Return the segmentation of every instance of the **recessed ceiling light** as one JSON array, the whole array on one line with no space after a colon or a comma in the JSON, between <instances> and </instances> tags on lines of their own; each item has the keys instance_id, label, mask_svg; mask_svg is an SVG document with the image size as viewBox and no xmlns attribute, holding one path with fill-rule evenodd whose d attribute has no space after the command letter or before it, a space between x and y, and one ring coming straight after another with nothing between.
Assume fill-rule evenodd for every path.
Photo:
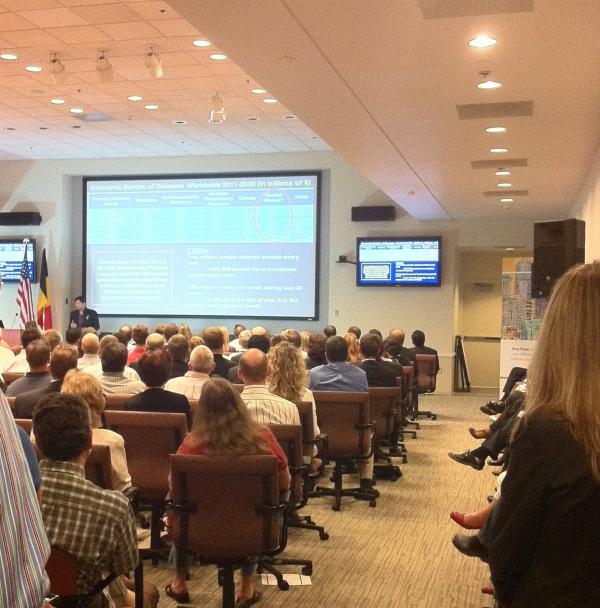
<instances>
[{"instance_id":1,"label":"recessed ceiling light","mask_svg":"<svg viewBox=\"0 0 600 608\"><path fill-rule=\"evenodd\" d=\"M284 115L282 118L285 120L296 120L297 118L297 116L293 115Z\"/></svg>"},{"instance_id":2,"label":"recessed ceiling light","mask_svg":"<svg viewBox=\"0 0 600 608\"><path fill-rule=\"evenodd\" d=\"M259 121L260 119L259 117L255 116L249 116L244 119L247 121L253 122L254 121Z\"/></svg>"},{"instance_id":3,"label":"recessed ceiling light","mask_svg":"<svg viewBox=\"0 0 600 608\"><path fill-rule=\"evenodd\" d=\"M503 188L508 188L512 187L512 184L507 182L502 182L504 183L497 183L498 187Z\"/></svg>"},{"instance_id":4,"label":"recessed ceiling light","mask_svg":"<svg viewBox=\"0 0 600 608\"><path fill-rule=\"evenodd\" d=\"M211 43L207 40L201 39L197 39L199 40L194 40L192 43L194 46L202 48L206 47L211 46Z\"/></svg>"},{"instance_id":5,"label":"recessed ceiling light","mask_svg":"<svg viewBox=\"0 0 600 608\"><path fill-rule=\"evenodd\" d=\"M490 80L486 80L482 82L477 84L477 88L489 90L487 89L495 89L499 88L503 86L502 83L496 81Z\"/></svg>"},{"instance_id":6,"label":"recessed ceiling light","mask_svg":"<svg viewBox=\"0 0 600 608\"><path fill-rule=\"evenodd\" d=\"M507 170L503 169L498 169L495 173L496 176L507 176L511 175L511 172Z\"/></svg>"},{"instance_id":7,"label":"recessed ceiling light","mask_svg":"<svg viewBox=\"0 0 600 608\"><path fill-rule=\"evenodd\" d=\"M0 53L0 59L10 61L19 59L17 58L19 57L15 54L11 53Z\"/></svg>"},{"instance_id":8,"label":"recessed ceiling light","mask_svg":"<svg viewBox=\"0 0 600 608\"><path fill-rule=\"evenodd\" d=\"M176 120L174 120L173 119L172 124L180 126L188 124L186 120L180 119Z\"/></svg>"},{"instance_id":9,"label":"recessed ceiling light","mask_svg":"<svg viewBox=\"0 0 600 608\"><path fill-rule=\"evenodd\" d=\"M256 94L262 94L266 93L266 90L262 88L254 88L250 91Z\"/></svg>"},{"instance_id":10,"label":"recessed ceiling light","mask_svg":"<svg viewBox=\"0 0 600 608\"><path fill-rule=\"evenodd\" d=\"M65 100L60 98L52 98L49 102L55 105L61 105L65 103Z\"/></svg>"},{"instance_id":11,"label":"recessed ceiling light","mask_svg":"<svg viewBox=\"0 0 600 608\"><path fill-rule=\"evenodd\" d=\"M508 152L508 149L504 148L490 148L490 152L493 153L504 153Z\"/></svg>"},{"instance_id":12,"label":"recessed ceiling light","mask_svg":"<svg viewBox=\"0 0 600 608\"><path fill-rule=\"evenodd\" d=\"M510 203L514 202L514 199L512 198L502 198L501 197L500 202L505 203Z\"/></svg>"},{"instance_id":13,"label":"recessed ceiling light","mask_svg":"<svg viewBox=\"0 0 600 608\"><path fill-rule=\"evenodd\" d=\"M477 48L485 48L493 46L497 43L496 39L489 37L485 35L480 35L473 39L468 42L469 46Z\"/></svg>"},{"instance_id":14,"label":"recessed ceiling light","mask_svg":"<svg viewBox=\"0 0 600 608\"><path fill-rule=\"evenodd\" d=\"M33 65L29 66L26 66L25 69L26 71L34 73L38 73L43 71L43 68L38 66L34 66Z\"/></svg>"},{"instance_id":15,"label":"recessed ceiling light","mask_svg":"<svg viewBox=\"0 0 600 608\"><path fill-rule=\"evenodd\" d=\"M214 53L210 55L209 54L210 59L217 61L219 61L227 59L227 57L225 54L221 53Z\"/></svg>"},{"instance_id":16,"label":"recessed ceiling light","mask_svg":"<svg viewBox=\"0 0 600 608\"><path fill-rule=\"evenodd\" d=\"M81 108L71 108L70 111L71 113L76 114L80 114L84 113L84 110Z\"/></svg>"},{"instance_id":17,"label":"recessed ceiling light","mask_svg":"<svg viewBox=\"0 0 600 608\"><path fill-rule=\"evenodd\" d=\"M150 110L155 110L159 109L159 105L155 104L146 104L144 107L145 109Z\"/></svg>"},{"instance_id":18,"label":"recessed ceiling light","mask_svg":"<svg viewBox=\"0 0 600 608\"><path fill-rule=\"evenodd\" d=\"M508 130L505 127L497 126L493 127L489 127L484 130L488 133L504 133Z\"/></svg>"},{"instance_id":19,"label":"recessed ceiling light","mask_svg":"<svg viewBox=\"0 0 600 608\"><path fill-rule=\"evenodd\" d=\"M266 98L262 99L262 102L266 104L273 104L278 103L276 99L272 98Z\"/></svg>"},{"instance_id":20,"label":"recessed ceiling light","mask_svg":"<svg viewBox=\"0 0 600 608\"><path fill-rule=\"evenodd\" d=\"M128 100L135 102L141 101L144 98L138 95L132 95L127 97Z\"/></svg>"}]
</instances>

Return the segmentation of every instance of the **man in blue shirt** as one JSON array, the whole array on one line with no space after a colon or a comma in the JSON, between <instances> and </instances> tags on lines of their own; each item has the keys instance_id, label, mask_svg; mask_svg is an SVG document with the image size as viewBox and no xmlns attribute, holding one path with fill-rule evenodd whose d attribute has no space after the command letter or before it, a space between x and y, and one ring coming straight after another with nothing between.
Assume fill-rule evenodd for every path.
<instances>
[{"instance_id":1,"label":"man in blue shirt","mask_svg":"<svg viewBox=\"0 0 600 608\"><path fill-rule=\"evenodd\" d=\"M333 336L327 339L325 350L327 364L316 367L309 371L309 388L313 391L331 391L368 392L367 374L360 368L347 362L348 352L348 345L341 336ZM357 464L360 480L361 489L377 498L380 494L373 486L373 454L363 460L358 460Z\"/></svg>"}]
</instances>

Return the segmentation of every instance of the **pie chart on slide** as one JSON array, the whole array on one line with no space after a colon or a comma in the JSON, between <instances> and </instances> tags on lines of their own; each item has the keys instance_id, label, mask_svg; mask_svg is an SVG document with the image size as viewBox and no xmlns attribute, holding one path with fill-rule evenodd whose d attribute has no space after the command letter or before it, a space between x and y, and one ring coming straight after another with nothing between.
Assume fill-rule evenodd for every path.
<instances>
[{"instance_id":1,"label":"pie chart on slide","mask_svg":"<svg viewBox=\"0 0 600 608\"><path fill-rule=\"evenodd\" d=\"M285 241L290 236L294 221L294 213L292 197L286 192L275 191L263 193L259 196L256 202L254 210L254 224L258 241L272 242Z\"/></svg>"}]
</instances>

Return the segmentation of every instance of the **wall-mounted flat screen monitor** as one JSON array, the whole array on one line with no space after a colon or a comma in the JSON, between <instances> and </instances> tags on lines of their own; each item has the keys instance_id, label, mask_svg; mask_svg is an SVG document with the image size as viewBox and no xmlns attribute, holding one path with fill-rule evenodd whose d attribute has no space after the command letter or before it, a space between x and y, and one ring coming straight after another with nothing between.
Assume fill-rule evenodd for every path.
<instances>
[{"instance_id":1,"label":"wall-mounted flat screen monitor","mask_svg":"<svg viewBox=\"0 0 600 608\"><path fill-rule=\"evenodd\" d=\"M84 179L84 286L87 305L105 316L201 317L316 319L318 311L319 191L320 172L313 171L251 174L215 174L88 177Z\"/></svg>"},{"instance_id":2,"label":"wall-mounted flat screen monitor","mask_svg":"<svg viewBox=\"0 0 600 608\"><path fill-rule=\"evenodd\" d=\"M357 286L439 286L441 282L441 237L376 237L372 238L362 237L357 239L357 269L356 282Z\"/></svg>"},{"instance_id":3,"label":"wall-mounted flat screen monitor","mask_svg":"<svg viewBox=\"0 0 600 608\"><path fill-rule=\"evenodd\" d=\"M4 283L18 283L20 278L22 265L25 251L25 246L22 240L12 239L14 240L0 240L0 274ZM27 246L27 260L29 268L30 282L35 282L36 272L35 239L29 239Z\"/></svg>"}]
</instances>

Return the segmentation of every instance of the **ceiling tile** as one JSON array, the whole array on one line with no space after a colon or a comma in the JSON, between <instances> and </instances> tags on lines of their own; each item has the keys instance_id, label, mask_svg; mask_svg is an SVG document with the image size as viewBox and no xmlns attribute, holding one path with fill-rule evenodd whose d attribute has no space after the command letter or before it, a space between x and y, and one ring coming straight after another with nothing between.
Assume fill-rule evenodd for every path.
<instances>
[{"instance_id":1,"label":"ceiling tile","mask_svg":"<svg viewBox=\"0 0 600 608\"><path fill-rule=\"evenodd\" d=\"M30 47L49 46L54 47L62 44L59 39L41 29L31 29L29 30L20 30L4 32L2 35L4 40L18 48L25 47Z\"/></svg>"},{"instance_id":2,"label":"ceiling tile","mask_svg":"<svg viewBox=\"0 0 600 608\"><path fill-rule=\"evenodd\" d=\"M200 34L197 29L191 25L184 19L171 19L167 20L162 20L152 21L153 25L161 31L164 35L171 36L196 36Z\"/></svg>"},{"instance_id":3,"label":"ceiling tile","mask_svg":"<svg viewBox=\"0 0 600 608\"><path fill-rule=\"evenodd\" d=\"M133 23L118 23L106 24L99 26L105 33L118 40L130 40L135 39L146 40L146 44L151 44L154 40L162 37L161 32L155 28L150 23L143 21L138 21Z\"/></svg>"},{"instance_id":4,"label":"ceiling tile","mask_svg":"<svg viewBox=\"0 0 600 608\"><path fill-rule=\"evenodd\" d=\"M152 21L161 19L170 20L180 18L180 15L165 1L139 1L129 3L130 8L147 20Z\"/></svg>"},{"instance_id":5,"label":"ceiling tile","mask_svg":"<svg viewBox=\"0 0 600 608\"><path fill-rule=\"evenodd\" d=\"M33 23L39 27L51 27L70 26L85 25L86 21L67 8L49 8L51 9L20 11L19 15Z\"/></svg>"},{"instance_id":6,"label":"ceiling tile","mask_svg":"<svg viewBox=\"0 0 600 608\"><path fill-rule=\"evenodd\" d=\"M140 21L142 18L139 14L123 4L105 4L98 6L74 7L71 11L90 24L108 24Z\"/></svg>"},{"instance_id":7,"label":"ceiling tile","mask_svg":"<svg viewBox=\"0 0 600 608\"><path fill-rule=\"evenodd\" d=\"M34 26L33 22L26 19L14 13L4 13L0 21L0 32L19 30L25 30L30 29Z\"/></svg>"},{"instance_id":8,"label":"ceiling tile","mask_svg":"<svg viewBox=\"0 0 600 608\"><path fill-rule=\"evenodd\" d=\"M56 0L2 0L2 6L11 11L15 12L40 9L60 8L60 2Z\"/></svg>"},{"instance_id":9,"label":"ceiling tile","mask_svg":"<svg viewBox=\"0 0 600 608\"><path fill-rule=\"evenodd\" d=\"M111 37L95 26L76 26L70 27L52 28L48 30L51 34L68 44L73 44L95 42L102 42L110 40Z\"/></svg>"}]
</instances>

